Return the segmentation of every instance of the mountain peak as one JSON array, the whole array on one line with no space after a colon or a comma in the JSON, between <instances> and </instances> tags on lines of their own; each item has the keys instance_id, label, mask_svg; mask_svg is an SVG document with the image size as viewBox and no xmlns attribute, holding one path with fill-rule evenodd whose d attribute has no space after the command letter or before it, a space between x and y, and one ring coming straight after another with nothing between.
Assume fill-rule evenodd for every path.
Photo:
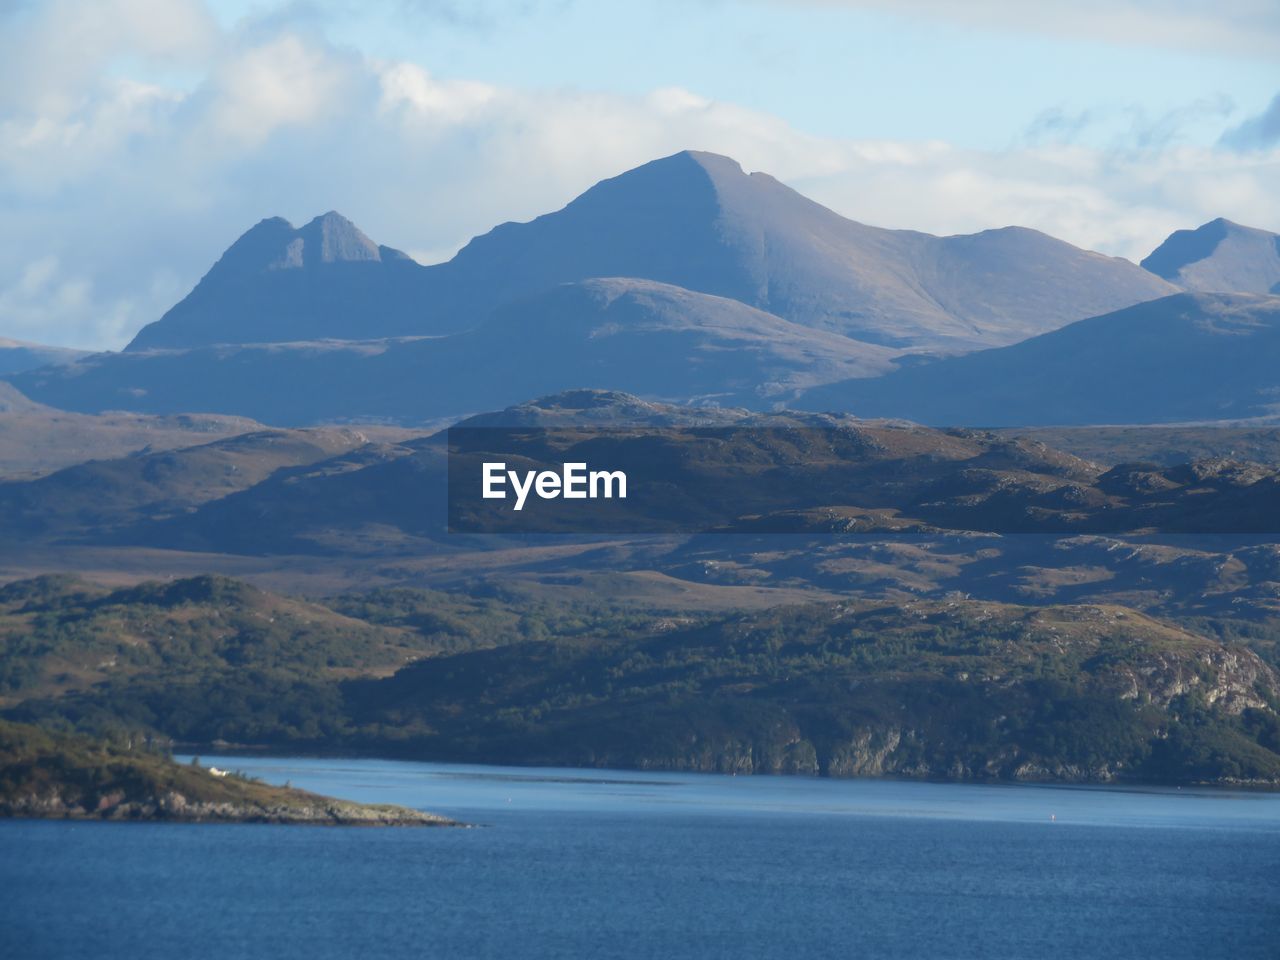
<instances>
[{"instance_id":1,"label":"mountain peak","mask_svg":"<svg viewBox=\"0 0 1280 960\"><path fill-rule=\"evenodd\" d=\"M349 220L334 210L315 218L295 233L302 242L300 253L302 266L315 262L328 263L347 261L376 261L381 259L379 247L372 241Z\"/></svg>"},{"instance_id":2,"label":"mountain peak","mask_svg":"<svg viewBox=\"0 0 1280 960\"><path fill-rule=\"evenodd\" d=\"M351 321L352 316L370 316L407 323L418 315L419 306L412 302L412 279L422 268L400 251L377 245L347 218L332 209L298 228L282 217L271 217L258 222L231 245L187 297L174 306L161 319L143 328L127 350L200 344L313 339L327 337L350 338L358 328Z\"/></svg>"},{"instance_id":3,"label":"mountain peak","mask_svg":"<svg viewBox=\"0 0 1280 960\"><path fill-rule=\"evenodd\" d=\"M661 159L654 162L661 163L665 160L673 160L677 159L694 162L708 172L745 176L745 171L738 161L728 156L707 151L693 150L682 150L668 158Z\"/></svg>"},{"instance_id":4,"label":"mountain peak","mask_svg":"<svg viewBox=\"0 0 1280 960\"><path fill-rule=\"evenodd\" d=\"M1140 264L1143 268L1189 290L1258 293L1280 293L1280 236L1219 217L1193 229L1175 231Z\"/></svg>"},{"instance_id":5,"label":"mountain peak","mask_svg":"<svg viewBox=\"0 0 1280 960\"><path fill-rule=\"evenodd\" d=\"M660 202L663 197L674 197L685 203L698 195L709 196L713 182L713 173L742 175L741 167L732 159L713 154L687 150L645 163L597 183L571 202L566 211L602 204L624 203L638 198L644 202Z\"/></svg>"},{"instance_id":6,"label":"mountain peak","mask_svg":"<svg viewBox=\"0 0 1280 960\"><path fill-rule=\"evenodd\" d=\"M335 211L330 211L314 218L301 228L296 228L286 219L276 216L260 221L235 241L205 278L218 280L275 270L304 268L324 264L347 261L376 261L381 259L381 250L348 219Z\"/></svg>"}]
</instances>

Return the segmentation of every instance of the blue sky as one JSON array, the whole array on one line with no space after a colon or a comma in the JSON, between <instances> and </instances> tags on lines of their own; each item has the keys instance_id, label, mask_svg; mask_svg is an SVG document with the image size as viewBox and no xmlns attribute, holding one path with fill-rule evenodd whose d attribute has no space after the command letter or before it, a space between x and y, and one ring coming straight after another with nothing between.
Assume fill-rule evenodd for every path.
<instances>
[{"instance_id":1,"label":"blue sky","mask_svg":"<svg viewBox=\"0 0 1280 960\"><path fill-rule=\"evenodd\" d=\"M0 0L0 212L12 228L0 242L0 337L113 348L183 295L234 238L262 217L279 214L297 222L336 207L377 239L433 262L496 223L554 210L596 180L684 147L717 150L775 175L847 216L876 224L954 234L1018 222L1104 252L1138 259L1170 231L1221 215L1280 230L1280 6L1272 0L968 0L544 0L425 0L270 2L266 0Z\"/></svg>"},{"instance_id":2,"label":"blue sky","mask_svg":"<svg viewBox=\"0 0 1280 960\"><path fill-rule=\"evenodd\" d=\"M835 4L662 0L640 3L617 0L493 0L486 2L335 3L291 8L338 41L375 56L427 64L441 78L476 79L517 87L572 88L634 95L672 85L783 117L802 130L824 136L883 139L942 140L973 148L999 148L1015 143L1046 110L1094 119L1077 133L1083 141L1105 146L1122 139L1133 125L1154 125L1177 116L1179 138L1211 145L1221 133L1224 119L1261 113L1280 86L1275 50L1154 44L1137 31L1131 40L1045 31ZM227 30L274 8L257 0L214 4L213 11Z\"/></svg>"}]
</instances>

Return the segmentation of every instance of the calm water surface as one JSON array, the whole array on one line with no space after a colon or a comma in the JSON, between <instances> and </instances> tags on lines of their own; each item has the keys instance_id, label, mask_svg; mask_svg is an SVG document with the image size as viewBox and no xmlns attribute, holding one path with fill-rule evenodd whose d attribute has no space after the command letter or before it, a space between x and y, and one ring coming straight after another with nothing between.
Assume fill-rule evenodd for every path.
<instances>
[{"instance_id":1,"label":"calm water surface","mask_svg":"<svg viewBox=\"0 0 1280 960\"><path fill-rule=\"evenodd\" d=\"M1280 957L1280 796L1239 791L1091 790L546 770L365 761L221 758L208 762L338 796L426 808L483 826L469 830L0 822L0 956L7 958L466 958L992 958Z\"/></svg>"}]
</instances>

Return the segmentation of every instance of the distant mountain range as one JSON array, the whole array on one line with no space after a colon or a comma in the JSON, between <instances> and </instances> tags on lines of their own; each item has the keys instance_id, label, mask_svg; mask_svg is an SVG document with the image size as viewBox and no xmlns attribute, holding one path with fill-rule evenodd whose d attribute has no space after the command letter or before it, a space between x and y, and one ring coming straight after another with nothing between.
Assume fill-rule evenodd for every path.
<instances>
[{"instance_id":1,"label":"distant mountain range","mask_svg":"<svg viewBox=\"0 0 1280 960\"><path fill-rule=\"evenodd\" d=\"M802 408L845 411L868 417L894 416L932 425L1017 426L1044 424L1114 424L1239 420L1280 417L1280 297L1243 294L1184 293L1079 322L1011 346L946 359L872 379L851 380L812 389L797 402Z\"/></svg>"},{"instance_id":2,"label":"distant mountain range","mask_svg":"<svg viewBox=\"0 0 1280 960\"><path fill-rule=\"evenodd\" d=\"M471 241L448 263L423 268L391 248L377 246L341 215L329 213L296 230L279 218L263 221L238 240L190 294L159 321L144 328L128 349L307 340L330 337L348 339L439 334L473 328L498 307L569 283L598 277L628 277L655 281L737 301L792 322L880 345L954 350L1008 343L1074 320L1172 292L1168 285L1127 261L1083 251L1034 231L1015 227L950 238L871 227L844 218L762 173L746 174L734 160L709 153L681 152L599 183L561 210L526 223L506 223Z\"/></svg>"},{"instance_id":3,"label":"distant mountain range","mask_svg":"<svg viewBox=\"0 0 1280 960\"><path fill-rule=\"evenodd\" d=\"M1203 325L1177 323L1187 309L1217 316L1226 301L1179 300L1181 291L1268 294L1280 284L1280 254L1276 235L1219 220L1172 236L1139 265L1076 248L1017 226L952 238L866 226L838 215L771 178L715 154L682 152L601 182L561 209L526 223L506 223L473 240L447 263L424 267L397 250L377 244L335 211L298 228L279 218L263 220L234 243L188 296L140 333L124 352L99 354L41 367L26 353L7 369L0 347L0 374L37 402L73 411L218 412L287 427L342 420L427 424L577 388L617 389L660 400L770 409L794 404L945 422L1023 423L1150 422L1266 416L1268 391L1280 381L1261 369L1247 381L1226 375L1243 340L1204 334ZM1093 343L1106 342L1094 366L1119 379L1103 391L1085 364ZM1127 317L1169 321L1149 346ZM1242 359L1248 371L1267 338L1255 331ZM1240 300L1232 315L1269 307Z\"/></svg>"},{"instance_id":4,"label":"distant mountain range","mask_svg":"<svg viewBox=\"0 0 1280 960\"><path fill-rule=\"evenodd\" d=\"M48 365L55 365L69 363L88 355L91 351L49 346L7 339L0 337L0 375L15 373Z\"/></svg>"}]
</instances>

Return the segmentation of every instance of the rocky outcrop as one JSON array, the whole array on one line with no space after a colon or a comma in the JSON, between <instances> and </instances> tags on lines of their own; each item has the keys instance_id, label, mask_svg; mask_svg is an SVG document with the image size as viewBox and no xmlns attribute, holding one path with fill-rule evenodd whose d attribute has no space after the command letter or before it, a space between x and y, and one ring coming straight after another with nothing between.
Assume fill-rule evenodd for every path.
<instances>
[{"instance_id":1,"label":"rocky outcrop","mask_svg":"<svg viewBox=\"0 0 1280 960\"><path fill-rule=\"evenodd\" d=\"M217 822L303 824L342 826L437 826L458 824L442 816L398 806L357 804L296 791L299 799L280 802L196 801L175 790L160 795L130 798L122 790L106 794L89 803L64 798L60 790L54 789L18 795L0 801L0 816L58 819L95 819L119 821L146 820L181 822Z\"/></svg>"}]
</instances>

